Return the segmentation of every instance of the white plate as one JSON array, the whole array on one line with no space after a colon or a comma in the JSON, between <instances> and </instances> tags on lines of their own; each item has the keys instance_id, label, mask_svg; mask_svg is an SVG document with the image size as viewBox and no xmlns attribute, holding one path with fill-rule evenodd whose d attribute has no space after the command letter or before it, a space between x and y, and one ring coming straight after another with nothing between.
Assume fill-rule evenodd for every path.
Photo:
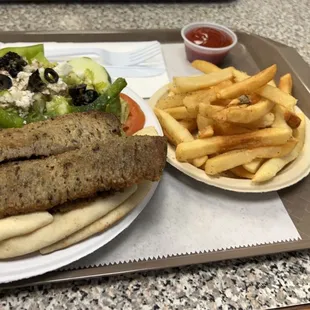
<instances>
[{"instance_id":1,"label":"white plate","mask_svg":"<svg viewBox=\"0 0 310 310\"><path fill-rule=\"evenodd\" d=\"M138 187L137 191L140 191L140 201L136 208L118 223L108 230L102 233L70 247L47 255L42 255L36 253L18 258L9 260L0 261L0 283L5 283L23 279L43 274L50 271L57 269L73 262L93 252L109 242L129 226L142 211L153 195L158 184L158 182L151 183L146 183ZM152 110L145 101L132 91L126 88L123 92L132 98L139 104L145 115L146 119L145 127L150 126L154 126L160 135L163 135L161 127L157 119Z\"/></svg>"},{"instance_id":2,"label":"white plate","mask_svg":"<svg viewBox=\"0 0 310 310\"><path fill-rule=\"evenodd\" d=\"M275 191L288 187L298 182L308 175L310 171L310 160L309 162L310 154L310 121L306 116L306 129L305 144L303 150L297 159L291 163L285 168L275 177L271 180L265 183L259 184L253 184L250 180L240 179L234 179L222 176L218 177L207 176L204 171L190 164L177 161L175 154L175 149L172 145L168 144L167 161L173 166L185 174L201 182L227 190L238 192L259 193ZM167 94L168 87L164 86L153 95L148 102L151 107L155 107L158 100L163 96ZM298 113L301 110L297 107L295 107Z\"/></svg>"}]
</instances>

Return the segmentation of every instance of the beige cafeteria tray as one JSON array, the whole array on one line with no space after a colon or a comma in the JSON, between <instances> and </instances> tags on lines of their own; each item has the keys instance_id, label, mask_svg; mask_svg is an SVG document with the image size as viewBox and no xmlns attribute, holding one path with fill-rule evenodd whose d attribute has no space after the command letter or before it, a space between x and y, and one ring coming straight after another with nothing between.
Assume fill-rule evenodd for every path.
<instances>
[{"instance_id":1,"label":"beige cafeteria tray","mask_svg":"<svg viewBox=\"0 0 310 310\"><path fill-rule=\"evenodd\" d=\"M127 263L65 271L55 271L36 277L3 285L0 288L4 288L73 280L78 279L89 278L172 267L239 258L306 249L310 248L310 176L295 185L278 192L282 201L302 239L298 241L282 242L274 244L263 245L195 254L188 254L160 259L156 259ZM278 65L278 76L291 71L294 81L294 94L299 100L299 106L310 119L310 68L296 51L292 48L265 38L236 31L239 42L226 59L223 66L232 65L253 74L259 68L264 68L274 63ZM0 32L0 42L112 42L158 40L162 43L181 43L180 30L167 30L138 30L78 33L70 32L65 33L7 32Z\"/></svg>"}]
</instances>

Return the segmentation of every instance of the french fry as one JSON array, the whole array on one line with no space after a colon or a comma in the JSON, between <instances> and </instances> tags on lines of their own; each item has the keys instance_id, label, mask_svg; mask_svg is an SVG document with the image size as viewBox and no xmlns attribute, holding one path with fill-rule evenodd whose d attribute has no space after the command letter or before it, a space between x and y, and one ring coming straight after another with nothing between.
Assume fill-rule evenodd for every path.
<instances>
[{"instance_id":1,"label":"french fry","mask_svg":"<svg viewBox=\"0 0 310 310\"><path fill-rule=\"evenodd\" d=\"M248 96L251 102L251 104L255 104L259 102L262 98L261 96L255 93L253 93L249 95Z\"/></svg>"},{"instance_id":2,"label":"french fry","mask_svg":"<svg viewBox=\"0 0 310 310\"><path fill-rule=\"evenodd\" d=\"M288 94L291 94L292 92L293 83L292 78L290 73L288 73L280 78L278 88L284 92Z\"/></svg>"},{"instance_id":3,"label":"french fry","mask_svg":"<svg viewBox=\"0 0 310 310\"><path fill-rule=\"evenodd\" d=\"M242 103L240 102L239 98L236 98L232 100L228 103L227 107L238 106Z\"/></svg>"},{"instance_id":4,"label":"french fry","mask_svg":"<svg viewBox=\"0 0 310 310\"><path fill-rule=\"evenodd\" d=\"M264 160L265 159L255 159L249 163L243 165L243 168L254 175L260 167L262 164Z\"/></svg>"},{"instance_id":5,"label":"french fry","mask_svg":"<svg viewBox=\"0 0 310 310\"><path fill-rule=\"evenodd\" d=\"M276 81L272 80L268 82L269 85L275 87L277 87L275 82Z\"/></svg>"},{"instance_id":6,"label":"french fry","mask_svg":"<svg viewBox=\"0 0 310 310\"><path fill-rule=\"evenodd\" d=\"M169 82L168 87L170 91L171 92L175 94L181 93L182 92L178 89L174 83L170 83Z\"/></svg>"},{"instance_id":7,"label":"french fry","mask_svg":"<svg viewBox=\"0 0 310 310\"><path fill-rule=\"evenodd\" d=\"M254 93L253 93L249 95L243 95L237 98L230 100L230 102L226 105L229 106L234 106L242 104L255 104L261 101L261 97L258 95ZM229 100L228 98L227 100Z\"/></svg>"},{"instance_id":8,"label":"french fry","mask_svg":"<svg viewBox=\"0 0 310 310\"><path fill-rule=\"evenodd\" d=\"M292 128L292 129L296 129L300 124L301 123L301 119L297 116L293 110L290 110L286 109L282 106L278 108L277 107L278 118L282 118L284 119L288 126ZM293 85L291 74L286 74L280 78L279 85L279 89L288 94L291 94ZM283 121L282 119L281 119L280 124L282 125Z\"/></svg>"},{"instance_id":9,"label":"french fry","mask_svg":"<svg viewBox=\"0 0 310 310\"><path fill-rule=\"evenodd\" d=\"M246 127L246 128L254 130L256 129L260 129L269 127L273 125L275 119L275 115L271 112L270 112L266 114L261 118L251 123L246 124L242 124L242 126Z\"/></svg>"},{"instance_id":10,"label":"french fry","mask_svg":"<svg viewBox=\"0 0 310 310\"><path fill-rule=\"evenodd\" d=\"M228 106L231 101L232 100L219 99L217 99L213 101L212 104L221 106L225 107Z\"/></svg>"},{"instance_id":11,"label":"french fry","mask_svg":"<svg viewBox=\"0 0 310 310\"><path fill-rule=\"evenodd\" d=\"M295 112L292 112L279 105L274 105L276 106L272 109L275 115L275 120L272 126L273 127L284 128L288 128L297 129L301 122L301 120Z\"/></svg>"},{"instance_id":12,"label":"french fry","mask_svg":"<svg viewBox=\"0 0 310 310\"><path fill-rule=\"evenodd\" d=\"M234 106L228 107L219 111L219 112L215 113L211 116L212 115L207 115L215 120L223 122L241 123L246 124L254 122L260 119L272 109L274 105L274 103L268 100L264 99L259 102L255 104L246 106L247 105ZM206 107L204 107L205 110L199 111L202 115L206 110Z\"/></svg>"},{"instance_id":13,"label":"french fry","mask_svg":"<svg viewBox=\"0 0 310 310\"><path fill-rule=\"evenodd\" d=\"M195 167L199 168L203 166L206 162L208 160L208 156L201 156L203 157L196 158L191 161L191 162Z\"/></svg>"},{"instance_id":14,"label":"french fry","mask_svg":"<svg viewBox=\"0 0 310 310\"><path fill-rule=\"evenodd\" d=\"M188 109L187 111L186 107L182 106L183 107L176 107L172 108L164 109L164 111L170 114L174 119L179 120L195 118L196 117L194 117L188 113Z\"/></svg>"},{"instance_id":15,"label":"french fry","mask_svg":"<svg viewBox=\"0 0 310 310\"><path fill-rule=\"evenodd\" d=\"M176 151L176 159L182 162L207 155L232 150L258 147L279 145L287 143L291 137L291 133L289 130L280 128L267 128L252 132L238 135L224 136L217 136L205 139L196 139L196 140L178 144Z\"/></svg>"},{"instance_id":16,"label":"french fry","mask_svg":"<svg viewBox=\"0 0 310 310\"><path fill-rule=\"evenodd\" d=\"M193 141L194 139L190 132L185 128L168 113L162 110L155 108L154 109L155 115L156 115L160 123L167 135L167 137L174 145L178 145L179 143Z\"/></svg>"},{"instance_id":17,"label":"french fry","mask_svg":"<svg viewBox=\"0 0 310 310\"><path fill-rule=\"evenodd\" d=\"M211 87L211 89L215 90L216 93L220 91L220 90L230 86L234 84L233 83L231 80L226 80L224 81L219 83Z\"/></svg>"},{"instance_id":18,"label":"french fry","mask_svg":"<svg viewBox=\"0 0 310 310\"><path fill-rule=\"evenodd\" d=\"M199 102L204 101L209 101L210 103L219 102L220 102L222 106L222 103L227 100L222 100L217 98L217 92L233 84L231 80L226 80L206 90L204 95L206 96L205 99L207 100L203 100L203 98L198 98L198 100ZM201 90L200 92L202 92Z\"/></svg>"},{"instance_id":19,"label":"french fry","mask_svg":"<svg viewBox=\"0 0 310 310\"><path fill-rule=\"evenodd\" d=\"M291 111L293 111L293 109L297 102L297 99L290 95L280 90L279 88L271 86L272 85L267 84L261 88L256 91L256 93L265 98L271 101L283 106L287 109ZM240 82L250 77L245 73L235 69L234 68L233 72L235 79L236 82Z\"/></svg>"},{"instance_id":20,"label":"french fry","mask_svg":"<svg viewBox=\"0 0 310 310\"><path fill-rule=\"evenodd\" d=\"M178 90L182 92L187 92L199 90L213 86L217 84L226 80L232 79L233 75L231 66L218 72L213 72L209 74L197 76L185 77L175 77L173 78L173 82Z\"/></svg>"},{"instance_id":21,"label":"french fry","mask_svg":"<svg viewBox=\"0 0 310 310\"><path fill-rule=\"evenodd\" d=\"M243 168L243 166L239 166L232 168L230 171L235 175L241 178L250 179L252 179L254 176L254 174L250 172Z\"/></svg>"},{"instance_id":22,"label":"french fry","mask_svg":"<svg viewBox=\"0 0 310 310\"><path fill-rule=\"evenodd\" d=\"M298 114L298 115L301 120L300 126L295 130L294 129L293 136L299 141L295 147L292 152L280 158L274 158L267 161L263 164L255 174L254 179L253 177L252 182L257 183L265 182L271 179L276 176L278 172L282 170L285 166L297 158L303 148L305 140L305 117L302 113Z\"/></svg>"},{"instance_id":23,"label":"french fry","mask_svg":"<svg viewBox=\"0 0 310 310\"><path fill-rule=\"evenodd\" d=\"M274 108L275 118L274 127L291 127L292 129L296 129L300 124L301 120L296 114L293 109L287 109L283 106L277 105ZM280 90L288 94L291 94L292 88L292 81L291 76L290 74L286 74L280 78L279 87Z\"/></svg>"},{"instance_id":24,"label":"french fry","mask_svg":"<svg viewBox=\"0 0 310 310\"><path fill-rule=\"evenodd\" d=\"M223 69L221 69L215 65L209 62L202 60L196 60L191 63L191 64L194 68L206 74L210 74L209 73L221 71Z\"/></svg>"},{"instance_id":25,"label":"french fry","mask_svg":"<svg viewBox=\"0 0 310 310\"><path fill-rule=\"evenodd\" d=\"M197 117L196 121L197 123L198 130L201 131L205 128L209 126L214 124L214 121L211 119L207 117L203 116L200 114L198 114Z\"/></svg>"},{"instance_id":26,"label":"french fry","mask_svg":"<svg viewBox=\"0 0 310 310\"><path fill-rule=\"evenodd\" d=\"M205 117L211 118L214 119L214 115L215 115L219 112L224 110L224 107L210 104L210 103L205 102L201 102L199 105L199 114Z\"/></svg>"},{"instance_id":27,"label":"french fry","mask_svg":"<svg viewBox=\"0 0 310 310\"><path fill-rule=\"evenodd\" d=\"M288 110L285 110L284 113L284 119L290 128L294 129L298 128L301 122L301 120L296 113ZM282 107L281 107L282 109L284 108Z\"/></svg>"},{"instance_id":28,"label":"french fry","mask_svg":"<svg viewBox=\"0 0 310 310\"><path fill-rule=\"evenodd\" d=\"M173 82L169 84L169 90L168 95L157 103L157 108L164 110L155 112L169 141L176 146L176 159L182 162L187 162L211 175L217 174L225 177L250 179L255 183L263 182L273 177L289 162L297 158L303 146L305 138L304 118L297 115L294 110L297 100L291 95L292 89L292 78L290 74L282 75L277 88L274 78L278 66L273 65L255 75L251 76L232 67L222 69L206 61L198 60L192 62L192 66L206 75L186 77L174 77ZM161 113L167 112L172 119Z\"/></svg>"},{"instance_id":29,"label":"french fry","mask_svg":"<svg viewBox=\"0 0 310 310\"><path fill-rule=\"evenodd\" d=\"M297 102L297 99L288 94L287 94L279 89L280 88L269 86L271 85L266 85L258 91L256 92L259 94L263 97L278 104L283 106L290 111L294 111L293 110Z\"/></svg>"},{"instance_id":30,"label":"french fry","mask_svg":"<svg viewBox=\"0 0 310 310\"><path fill-rule=\"evenodd\" d=\"M168 96L159 99L156 105L157 108L161 109L165 109L179 107L183 106L183 100L185 96L185 94L175 94L172 96Z\"/></svg>"},{"instance_id":31,"label":"french fry","mask_svg":"<svg viewBox=\"0 0 310 310\"><path fill-rule=\"evenodd\" d=\"M214 134L213 126L211 125L210 125L206 127L202 130L198 132L198 138L201 139L212 137Z\"/></svg>"},{"instance_id":32,"label":"french fry","mask_svg":"<svg viewBox=\"0 0 310 310\"><path fill-rule=\"evenodd\" d=\"M168 139L169 143L170 143L175 146L177 146L177 143L175 139L170 135L169 134L164 128L163 130L164 136Z\"/></svg>"},{"instance_id":33,"label":"french fry","mask_svg":"<svg viewBox=\"0 0 310 310\"><path fill-rule=\"evenodd\" d=\"M249 94L256 91L273 79L277 70L277 65L273 65L268 68L262 71L257 74L242 81L236 83L228 87L221 90L217 93L217 97L220 99L231 99L236 98L244 94Z\"/></svg>"},{"instance_id":34,"label":"french fry","mask_svg":"<svg viewBox=\"0 0 310 310\"><path fill-rule=\"evenodd\" d=\"M227 100L218 100L216 95L217 91L230 85L233 83L229 80L220 83L209 89L194 91L196 92L187 93L187 96L184 98L183 103L186 107L188 111L191 115L196 117L198 113L199 109L199 103L203 102L208 103L214 102L215 104L218 103L221 105L225 106L229 103L225 101Z\"/></svg>"},{"instance_id":35,"label":"french fry","mask_svg":"<svg viewBox=\"0 0 310 310\"><path fill-rule=\"evenodd\" d=\"M225 122L214 122L213 128L214 130L215 135L225 136L230 135L235 135L247 133L251 132L251 130L245 127L239 126L241 125Z\"/></svg>"},{"instance_id":36,"label":"french fry","mask_svg":"<svg viewBox=\"0 0 310 310\"><path fill-rule=\"evenodd\" d=\"M199 110L199 103L198 99L196 95L189 95L191 96L186 96L183 101L183 103L186 108L188 113L191 117L196 118L198 114Z\"/></svg>"},{"instance_id":37,"label":"french fry","mask_svg":"<svg viewBox=\"0 0 310 310\"><path fill-rule=\"evenodd\" d=\"M284 113L285 111L282 106L276 104L272 110L275 116L275 119L272 125L273 128L285 128L289 129L290 128L286 122L284 118Z\"/></svg>"},{"instance_id":38,"label":"french fry","mask_svg":"<svg viewBox=\"0 0 310 310\"><path fill-rule=\"evenodd\" d=\"M256 93L260 94L263 97L280 105L284 107L290 111L294 111L293 110L297 102L297 99L275 87L269 86L271 85L266 85Z\"/></svg>"},{"instance_id":39,"label":"french fry","mask_svg":"<svg viewBox=\"0 0 310 310\"><path fill-rule=\"evenodd\" d=\"M213 72L217 72L221 70L223 70L212 63L206 61L200 60L196 60L192 62L192 66L198 70L206 74ZM276 87L276 84L274 80L272 80L268 82L268 84L274 87Z\"/></svg>"},{"instance_id":40,"label":"french fry","mask_svg":"<svg viewBox=\"0 0 310 310\"><path fill-rule=\"evenodd\" d=\"M221 154L212 158L208 160L205 166L205 172L209 175L215 175L224 171L229 170L235 167L243 165L252 161L257 158L271 158L284 156L292 151L296 144L298 140L294 139L283 145L271 146L258 147L251 149L244 149L236 150Z\"/></svg>"},{"instance_id":41,"label":"french fry","mask_svg":"<svg viewBox=\"0 0 310 310\"><path fill-rule=\"evenodd\" d=\"M193 132L196 130L197 130L197 124L196 119L185 119L178 122L180 123L180 124L192 133Z\"/></svg>"}]
</instances>

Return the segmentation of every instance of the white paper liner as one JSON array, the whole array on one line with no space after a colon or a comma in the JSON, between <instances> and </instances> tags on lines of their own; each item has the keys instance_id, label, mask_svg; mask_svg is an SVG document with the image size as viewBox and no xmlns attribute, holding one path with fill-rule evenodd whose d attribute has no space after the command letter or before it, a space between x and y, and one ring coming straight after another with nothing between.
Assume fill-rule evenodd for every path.
<instances>
[{"instance_id":1,"label":"white paper liner","mask_svg":"<svg viewBox=\"0 0 310 310\"><path fill-rule=\"evenodd\" d=\"M169 164L154 195L149 203L133 224L107 245L88 256L64 268L65 270L152 259L161 258L184 254L208 252L277 242L299 240L300 236L288 214L277 193L253 194L233 193L218 189L196 181L182 174L172 167Z\"/></svg>"}]
</instances>

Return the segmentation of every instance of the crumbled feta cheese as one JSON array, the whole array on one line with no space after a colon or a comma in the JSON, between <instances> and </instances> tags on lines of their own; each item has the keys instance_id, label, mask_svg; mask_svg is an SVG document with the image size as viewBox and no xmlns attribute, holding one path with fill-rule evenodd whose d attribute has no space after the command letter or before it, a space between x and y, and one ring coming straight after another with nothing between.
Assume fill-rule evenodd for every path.
<instances>
[{"instance_id":1,"label":"crumbled feta cheese","mask_svg":"<svg viewBox=\"0 0 310 310\"><path fill-rule=\"evenodd\" d=\"M34 101L34 93L31 92L27 90L21 90L14 86L10 88L9 92L11 95L14 103L16 107L18 107L24 110L28 110Z\"/></svg>"},{"instance_id":2,"label":"crumbled feta cheese","mask_svg":"<svg viewBox=\"0 0 310 310\"><path fill-rule=\"evenodd\" d=\"M3 93L2 91L0 98L1 104L5 105L9 105L13 103L14 101L14 100L10 92L8 91L4 91Z\"/></svg>"},{"instance_id":3,"label":"crumbled feta cheese","mask_svg":"<svg viewBox=\"0 0 310 310\"><path fill-rule=\"evenodd\" d=\"M66 62L62 62L64 63L59 63L56 67L52 68L58 73L59 76L65 76L69 74L71 71L72 73L72 66Z\"/></svg>"},{"instance_id":4,"label":"crumbled feta cheese","mask_svg":"<svg viewBox=\"0 0 310 310\"><path fill-rule=\"evenodd\" d=\"M59 78L57 83L49 83L46 85L46 89L45 89L41 92L44 94L50 95L48 94L59 94L66 91L68 87L68 85L60 78Z\"/></svg>"},{"instance_id":5,"label":"crumbled feta cheese","mask_svg":"<svg viewBox=\"0 0 310 310\"><path fill-rule=\"evenodd\" d=\"M35 59L31 61L33 62L32 63L25 66L23 70L24 72L31 73L35 71L41 67L42 65Z\"/></svg>"},{"instance_id":6,"label":"crumbled feta cheese","mask_svg":"<svg viewBox=\"0 0 310 310\"><path fill-rule=\"evenodd\" d=\"M28 83L29 78L31 74L32 73L29 73L21 71L22 72L19 72L14 82L14 85L17 89L22 90L26 90Z\"/></svg>"},{"instance_id":7,"label":"crumbled feta cheese","mask_svg":"<svg viewBox=\"0 0 310 310\"><path fill-rule=\"evenodd\" d=\"M0 97L0 104L2 107L6 107L14 105L15 106L22 109L23 110L28 111L34 100L33 96L35 94L27 90L21 90L14 86L7 91L3 93Z\"/></svg>"},{"instance_id":8,"label":"crumbled feta cheese","mask_svg":"<svg viewBox=\"0 0 310 310\"><path fill-rule=\"evenodd\" d=\"M10 107L15 106L18 110L20 115L24 115L25 116L28 112L34 101L34 95L36 95L27 89L29 78L35 70L39 70L41 76L45 75L44 74L44 69L40 63L36 59L32 63L25 66L23 71L19 72L16 78L9 77L12 79L12 87L8 90L1 93L0 100L0 107ZM57 83L47 83L42 93L48 95L58 95L63 93L68 90L68 86L60 77ZM72 66L66 63L58 64L55 70L59 75L68 75L72 70ZM0 71L0 73L5 75L10 76L8 72L4 71ZM47 82L44 80L45 84Z\"/></svg>"}]
</instances>

